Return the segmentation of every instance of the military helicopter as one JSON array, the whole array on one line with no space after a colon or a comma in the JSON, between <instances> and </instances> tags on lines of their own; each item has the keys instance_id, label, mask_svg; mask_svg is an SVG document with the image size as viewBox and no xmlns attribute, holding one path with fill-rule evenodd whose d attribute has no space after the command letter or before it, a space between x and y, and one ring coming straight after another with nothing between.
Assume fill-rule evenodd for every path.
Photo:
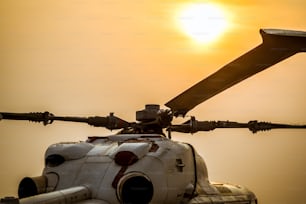
<instances>
[{"instance_id":1,"label":"military helicopter","mask_svg":"<svg viewBox=\"0 0 306 204\"><path fill-rule=\"evenodd\" d=\"M247 128L254 133L279 128L300 128L305 129L306 125L292 125L253 121L245 123L226 121L198 121L193 117L181 124L172 124L173 117L185 117L188 111L208 99L249 77L297 53L306 51L306 32L300 31L273 29L261 29L260 33L263 39L263 43L236 59L165 104L169 109L161 110L159 105L153 104L146 105L144 110L136 111L136 122L129 122L117 117L112 113L105 117L96 116L90 117L77 117L57 116L49 112L33 113L16 113L0 112L0 120L27 120L35 122L41 122L45 125L51 124L55 121L66 121L84 123L97 127L102 127L112 130L119 130L115 135L88 137L87 141L81 142L61 143L50 145L45 154L45 167L40 177L26 177L19 183L18 194L19 198L7 197L1 199L0 203L41 204L69 203L88 204L111 204L115 203L136 204L156 203L205 204L222 203L257 204L257 199L254 193L242 186L224 183L214 183L209 181L205 162L197 153L192 145L185 143L173 141L171 137L172 132L193 133L200 131L209 131L219 128Z\"/></svg>"}]
</instances>

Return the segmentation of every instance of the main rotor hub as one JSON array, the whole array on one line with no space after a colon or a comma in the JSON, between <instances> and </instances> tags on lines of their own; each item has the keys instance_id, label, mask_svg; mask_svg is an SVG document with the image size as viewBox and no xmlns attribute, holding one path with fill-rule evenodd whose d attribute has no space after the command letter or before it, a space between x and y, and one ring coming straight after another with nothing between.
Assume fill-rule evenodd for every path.
<instances>
[{"instance_id":1,"label":"main rotor hub","mask_svg":"<svg viewBox=\"0 0 306 204\"><path fill-rule=\"evenodd\" d=\"M147 104L146 106L145 104L145 109L136 112L136 120L142 122L147 122L156 120L157 117L160 110L160 106L156 104Z\"/></svg>"}]
</instances>

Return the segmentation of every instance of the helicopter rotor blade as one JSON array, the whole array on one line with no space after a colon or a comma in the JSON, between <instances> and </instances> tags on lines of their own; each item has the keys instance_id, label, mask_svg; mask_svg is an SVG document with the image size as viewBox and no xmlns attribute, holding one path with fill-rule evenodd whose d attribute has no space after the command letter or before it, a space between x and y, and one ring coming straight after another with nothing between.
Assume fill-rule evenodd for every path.
<instances>
[{"instance_id":1,"label":"helicopter rotor blade","mask_svg":"<svg viewBox=\"0 0 306 204\"><path fill-rule=\"evenodd\" d=\"M306 129L306 125L292 125L275 123L263 122L259 122L256 120L250 121L247 123L241 123L229 121L198 121L193 117L191 117L191 119L180 125L173 125L169 127L171 131L187 133L195 133L199 131L210 131L219 128L248 128L252 133L256 133L259 131L266 131L274 129Z\"/></svg>"},{"instance_id":2,"label":"helicopter rotor blade","mask_svg":"<svg viewBox=\"0 0 306 204\"><path fill-rule=\"evenodd\" d=\"M283 30L275 29L261 29L260 33L263 39L263 43L223 67L213 74L196 84L168 102L165 105L171 109L175 116L185 116L188 111L189 111L199 104L234 85L247 78L291 56L299 52L306 52L306 32L300 31Z\"/></svg>"},{"instance_id":3,"label":"helicopter rotor blade","mask_svg":"<svg viewBox=\"0 0 306 204\"><path fill-rule=\"evenodd\" d=\"M110 115L106 117L95 116L91 117L74 117L60 116L56 116L53 114L46 111L46 112L24 113L15 113L1 112L0 114L0 118L10 120L28 120L34 122L43 122L44 126L52 123L56 120L58 121L79 122L86 123L93 126L98 127L104 127L111 130L116 129L120 129L125 128L130 126L130 123L127 122L113 115L113 113L110 113Z\"/></svg>"}]
</instances>

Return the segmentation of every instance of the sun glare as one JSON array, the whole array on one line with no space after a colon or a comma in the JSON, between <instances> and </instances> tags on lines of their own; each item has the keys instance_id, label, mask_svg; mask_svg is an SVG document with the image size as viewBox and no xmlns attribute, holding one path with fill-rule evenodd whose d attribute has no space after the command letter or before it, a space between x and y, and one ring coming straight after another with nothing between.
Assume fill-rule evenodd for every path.
<instances>
[{"instance_id":1,"label":"sun glare","mask_svg":"<svg viewBox=\"0 0 306 204\"><path fill-rule=\"evenodd\" d=\"M218 38L226 29L228 25L225 15L224 11L216 5L205 3L199 3L197 4L193 4L183 7L179 13L178 20L179 18L179 24L183 31L190 37L199 43L208 43L212 42Z\"/></svg>"}]
</instances>

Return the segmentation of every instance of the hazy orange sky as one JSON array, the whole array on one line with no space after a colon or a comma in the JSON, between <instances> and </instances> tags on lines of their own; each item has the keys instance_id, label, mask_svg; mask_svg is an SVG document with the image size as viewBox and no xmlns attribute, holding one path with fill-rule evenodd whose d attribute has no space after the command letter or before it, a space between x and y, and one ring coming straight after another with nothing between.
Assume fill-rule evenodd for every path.
<instances>
[{"instance_id":1,"label":"hazy orange sky","mask_svg":"<svg viewBox=\"0 0 306 204\"><path fill-rule=\"evenodd\" d=\"M44 1L34 0L1 0L0 5L0 112L35 112L47 110L58 115L88 116L93 115L106 116L111 112L130 121L135 120L135 111L143 108L145 103L156 103L162 105L192 85L215 71L225 64L261 43L259 28L280 28L306 31L306 2L302 0L254 1L230 0L210 1L139 0L131 1L99 0L48 0ZM256 193L260 203L292 203L301 204L306 202L306 130L276 130L253 135L246 130L217 130L209 133L199 133L192 135L174 135L174 139L193 143L207 163L210 180L240 184L246 186ZM243 122L256 119L266 121L305 124L306 120L306 81L306 54L299 54L237 85L196 107L188 115L194 115L200 120L235 120ZM41 174L45 149L51 144L56 142L85 140L88 135L104 135L110 132L80 124L56 122L51 126L44 127L40 124L16 121L0 121L1 140L0 145L0 197L16 194L19 181L25 176L36 176ZM178 25L177 12L188 4L201 2L217 4L225 11L229 25L227 30L215 42L208 45L197 43L184 34Z\"/></svg>"}]
</instances>

